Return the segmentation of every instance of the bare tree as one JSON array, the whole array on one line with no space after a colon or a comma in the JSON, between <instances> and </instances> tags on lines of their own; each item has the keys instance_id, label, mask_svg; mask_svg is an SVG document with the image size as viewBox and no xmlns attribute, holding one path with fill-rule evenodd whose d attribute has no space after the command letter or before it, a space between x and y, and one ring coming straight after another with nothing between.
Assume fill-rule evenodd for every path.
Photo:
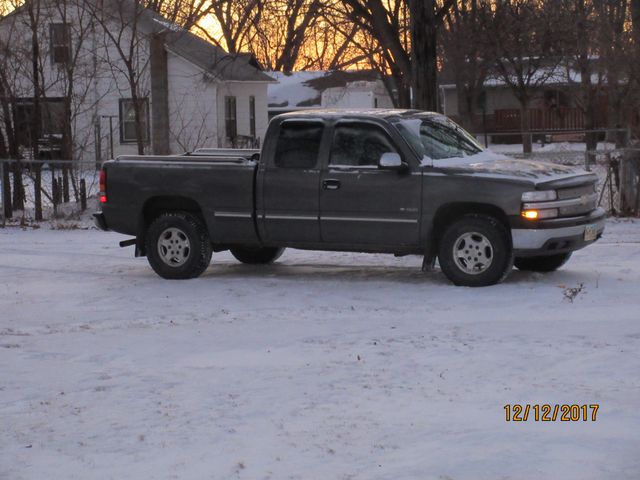
<instances>
[{"instance_id":1,"label":"bare tree","mask_svg":"<svg viewBox=\"0 0 640 480\"><path fill-rule=\"evenodd\" d=\"M594 7L598 21L598 31L597 40L602 63L606 73L606 85L609 109L608 113L609 127L618 129L623 128L627 123L629 117L625 118L629 110L624 106L630 98L637 71L637 62L629 61L630 58L634 58L634 45L632 39L633 33L628 24L632 12L628 0L609 0L600 2L594 2ZM616 141L620 147L623 135L616 135Z\"/></svg>"},{"instance_id":2,"label":"bare tree","mask_svg":"<svg viewBox=\"0 0 640 480\"><path fill-rule=\"evenodd\" d=\"M464 0L455 3L445 16L445 27L442 34L442 48L444 55L444 63L452 72L455 80L458 103L458 114L463 127L471 131L474 129L474 112L477 107L484 89L484 83L491 67L494 63L491 53L483 41L485 34L483 28L487 27L479 20L480 10L488 8L486 4L482 4L477 0Z\"/></svg>"},{"instance_id":3,"label":"bare tree","mask_svg":"<svg viewBox=\"0 0 640 480\"><path fill-rule=\"evenodd\" d=\"M222 47L230 54L234 54L252 49L251 42L256 34L256 27L260 22L263 8L264 0L212 0L208 9L209 13L217 23L219 31L215 32L209 30L201 24L196 23L194 27L199 32L204 34L207 39L216 45Z\"/></svg>"},{"instance_id":4,"label":"bare tree","mask_svg":"<svg viewBox=\"0 0 640 480\"><path fill-rule=\"evenodd\" d=\"M491 28L485 28L486 35L485 40L492 52L498 77L506 84L519 102L521 129L523 133L523 152L530 153L532 148L530 130L529 105L536 94L550 79L559 76L558 67L562 59L558 48L562 31L558 18L559 6L556 0L506 0L493 4L488 0L483 0L489 8L483 9L482 21Z\"/></svg>"},{"instance_id":5,"label":"bare tree","mask_svg":"<svg viewBox=\"0 0 640 480\"><path fill-rule=\"evenodd\" d=\"M258 21L254 21L253 28L256 34L252 37L251 51L262 65L271 70L286 72L292 72L297 65L305 49L314 40L308 36L310 28L320 17L320 0L270 0L262 3L262 10Z\"/></svg>"},{"instance_id":6,"label":"bare tree","mask_svg":"<svg viewBox=\"0 0 640 480\"><path fill-rule=\"evenodd\" d=\"M410 107L411 102L410 91L412 76L412 64L410 51L409 30L409 17L405 0L392 0L387 3L380 0L344 0L345 14L354 24L358 25L364 34L373 40L373 45L369 44L369 48L365 51L368 55L371 65L382 73L385 79L389 74L394 84L392 88L397 92L397 105L401 107ZM356 35L352 41L359 42L360 38Z\"/></svg>"},{"instance_id":7,"label":"bare tree","mask_svg":"<svg viewBox=\"0 0 640 480\"><path fill-rule=\"evenodd\" d=\"M440 6L436 0L410 0L411 32L412 47L411 52L411 65L413 96L413 107L433 111L438 111L438 92L437 88L438 60L438 34L444 17L453 4L455 0L444 0Z\"/></svg>"},{"instance_id":8,"label":"bare tree","mask_svg":"<svg viewBox=\"0 0 640 480\"><path fill-rule=\"evenodd\" d=\"M16 71L13 67L12 62L15 58L12 53L10 43L3 38L0 42L0 116L2 120L0 131L1 148L0 157L12 159L17 163L19 158L19 147L16 135L14 119L12 112L12 106L15 95ZM22 181L21 163L5 164L4 173L4 198L5 218L11 218L14 209L21 211L24 207L24 189ZM5 33L7 39L12 39L14 31L14 25L10 25ZM10 168L13 172L13 198L11 185L9 180L10 174Z\"/></svg>"},{"instance_id":9,"label":"bare tree","mask_svg":"<svg viewBox=\"0 0 640 480\"><path fill-rule=\"evenodd\" d=\"M147 0L142 2L144 7L161 14L166 19L185 28L190 28L196 25L205 16L211 12L213 4L217 1L203 0Z\"/></svg>"},{"instance_id":10,"label":"bare tree","mask_svg":"<svg viewBox=\"0 0 640 480\"><path fill-rule=\"evenodd\" d=\"M148 75L149 55L145 54L149 49L148 38L142 30L143 15L145 15L145 8L137 1L132 2L128 0L114 0L107 5L89 7L93 17L99 26L107 46L104 50L107 56L104 60L109 66L116 82L118 78L125 77L134 112L135 131L138 154L143 155L148 141L145 127L146 123L143 117L147 108L145 86L145 80Z\"/></svg>"},{"instance_id":11,"label":"bare tree","mask_svg":"<svg viewBox=\"0 0 640 480\"><path fill-rule=\"evenodd\" d=\"M585 122L584 127L586 131L596 128L598 109L598 100L603 88L604 73L601 68L602 63L599 57L598 26L599 20L596 14L594 2L587 0L566 0L563 5L566 15L563 22L566 26L565 53L567 73L567 81L570 85L577 84L576 103L584 114ZM597 135L592 132L586 134L586 141L587 151L594 151L597 146ZM574 72L579 73L579 79L574 79Z\"/></svg>"}]
</instances>

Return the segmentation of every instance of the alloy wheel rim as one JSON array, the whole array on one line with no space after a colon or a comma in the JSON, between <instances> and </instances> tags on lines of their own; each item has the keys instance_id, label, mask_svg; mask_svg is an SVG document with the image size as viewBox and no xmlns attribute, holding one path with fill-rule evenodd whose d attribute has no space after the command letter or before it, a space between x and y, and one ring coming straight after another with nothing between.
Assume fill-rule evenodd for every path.
<instances>
[{"instance_id":1,"label":"alloy wheel rim","mask_svg":"<svg viewBox=\"0 0 640 480\"><path fill-rule=\"evenodd\" d=\"M164 230L159 236L157 244L158 254L164 263L172 267L178 267L184 265L188 258L191 250L189 240L184 231L174 227L171 227Z\"/></svg>"},{"instance_id":2,"label":"alloy wheel rim","mask_svg":"<svg viewBox=\"0 0 640 480\"><path fill-rule=\"evenodd\" d=\"M483 273L491 266L494 257L493 246L486 236L478 232L466 232L458 237L454 243L453 250L453 258L456 265L460 270L467 274L476 275Z\"/></svg>"}]
</instances>

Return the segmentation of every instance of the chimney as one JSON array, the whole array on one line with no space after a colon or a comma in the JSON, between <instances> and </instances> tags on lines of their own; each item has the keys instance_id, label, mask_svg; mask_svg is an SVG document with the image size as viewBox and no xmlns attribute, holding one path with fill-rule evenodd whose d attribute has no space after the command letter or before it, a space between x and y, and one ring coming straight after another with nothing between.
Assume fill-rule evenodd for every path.
<instances>
[{"instance_id":1,"label":"chimney","mask_svg":"<svg viewBox=\"0 0 640 480\"><path fill-rule=\"evenodd\" d=\"M152 150L154 155L165 155L170 153L169 140L169 118L167 53L165 49L165 42L166 32L161 32L153 35L150 41L150 68L151 90L151 122Z\"/></svg>"}]
</instances>

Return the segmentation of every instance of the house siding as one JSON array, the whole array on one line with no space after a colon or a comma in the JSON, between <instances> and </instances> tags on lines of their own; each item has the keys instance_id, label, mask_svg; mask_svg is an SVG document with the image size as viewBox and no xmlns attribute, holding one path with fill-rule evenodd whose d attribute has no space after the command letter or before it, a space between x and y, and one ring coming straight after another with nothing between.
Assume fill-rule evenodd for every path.
<instances>
[{"instance_id":1,"label":"house siding","mask_svg":"<svg viewBox=\"0 0 640 480\"><path fill-rule=\"evenodd\" d=\"M218 147L218 119L216 103L218 86L211 77L189 62L169 51L168 55L169 115L172 120L170 126L170 148L172 153L179 153L193 150L200 147Z\"/></svg>"},{"instance_id":2,"label":"house siding","mask_svg":"<svg viewBox=\"0 0 640 480\"><path fill-rule=\"evenodd\" d=\"M224 129L225 111L225 105L224 100L225 96L236 96L236 104L237 134L243 136L251 136L250 119L250 97L255 96L256 120L256 137L259 141L261 146L264 139L268 123L267 108L267 84L254 82L226 82L219 85L217 93L217 106L219 130L218 145L223 146L229 146Z\"/></svg>"}]
</instances>

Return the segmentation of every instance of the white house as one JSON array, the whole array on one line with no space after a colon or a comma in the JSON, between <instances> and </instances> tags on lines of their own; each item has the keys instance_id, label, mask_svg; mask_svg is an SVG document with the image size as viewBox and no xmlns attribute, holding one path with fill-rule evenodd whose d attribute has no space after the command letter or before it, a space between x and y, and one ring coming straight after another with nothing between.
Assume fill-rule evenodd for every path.
<instances>
[{"instance_id":1,"label":"white house","mask_svg":"<svg viewBox=\"0 0 640 480\"><path fill-rule=\"evenodd\" d=\"M0 113L0 130L7 144L13 137L26 157L37 141L39 151L55 157L68 150L75 159L98 161L126 153L138 153L141 148L149 154L179 153L201 147L260 145L267 127L267 86L272 80L249 55L232 55L168 21L157 13L141 8L135 0L32 0L0 20L0 72L6 91L0 93L4 101ZM38 48L38 95L33 80L34 31ZM42 119L39 131L33 125L36 94ZM72 145L66 150L60 147L68 136ZM8 133L6 124L14 129Z\"/></svg>"}]
</instances>

